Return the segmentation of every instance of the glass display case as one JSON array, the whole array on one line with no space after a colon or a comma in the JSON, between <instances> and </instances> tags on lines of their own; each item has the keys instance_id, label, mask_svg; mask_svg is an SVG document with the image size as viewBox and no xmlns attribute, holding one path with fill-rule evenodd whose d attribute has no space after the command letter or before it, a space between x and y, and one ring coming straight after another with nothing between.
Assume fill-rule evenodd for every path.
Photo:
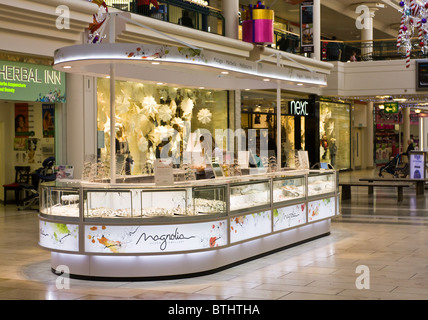
<instances>
[{"instance_id":1,"label":"glass display case","mask_svg":"<svg viewBox=\"0 0 428 320\"><path fill-rule=\"evenodd\" d=\"M79 202L80 203L79 188L57 187L49 185L45 185L41 188L40 199L40 213L50 216L69 217L79 218L80 210Z\"/></svg>"},{"instance_id":2,"label":"glass display case","mask_svg":"<svg viewBox=\"0 0 428 320\"><path fill-rule=\"evenodd\" d=\"M300 199L304 199L306 194L305 180L305 176L299 176L295 177L285 177L277 178L273 179L272 184L272 195L273 199L272 200L274 204L283 203L281 202Z\"/></svg>"},{"instance_id":3,"label":"glass display case","mask_svg":"<svg viewBox=\"0 0 428 320\"><path fill-rule=\"evenodd\" d=\"M177 182L170 186L157 187L154 183L126 183L108 184L73 180L42 183L40 189L39 246L52 251L52 270L59 265L70 266L71 273L81 276L122 277L149 277L202 272L242 260L309 239L329 234L331 218L339 214L338 204L337 173L332 170L293 170L244 176ZM302 232L291 232L284 236L289 230L301 228ZM84 256L83 260L75 259L75 255ZM115 268L107 268L112 260ZM237 250L232 247L237 245L244 250ZM140 257L128 263L133 256ZM165 260L176 262L165 264ZM268 241L264 241L265 237L270 237Z\"/></svg>"},{"instance_id":4,"label":"glass display case","mask_svg":"<svg viewBox=\"0 0 428 320\"><path fill-rule=\"evenodd\" d=\"M239 211L246 210L254 208L258 208L270 205L270 180L257 180L253 181L249 180L250 181L246 181L235 183L230 184L230 211Z\"/></svg>"},{"instance_id":5,"label":"glass display case","mask_svg":"<svg viewBox=\"0 0 428 320\"><path fill-rule=\"evenodd\" d=\"M336 175L334 171L322 172L310 172L308 176L308 197L323 195L324 194L334 193L336 189Z\"/></svg>"}]
</instances>

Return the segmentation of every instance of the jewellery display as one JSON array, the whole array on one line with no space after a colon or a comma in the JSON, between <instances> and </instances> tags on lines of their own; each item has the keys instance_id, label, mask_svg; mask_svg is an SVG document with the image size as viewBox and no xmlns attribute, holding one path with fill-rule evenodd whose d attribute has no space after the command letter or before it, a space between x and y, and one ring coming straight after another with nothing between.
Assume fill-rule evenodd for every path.
<instances>
[{"instance_id":1,"label":"jewellery display","mask_svg":"<svg viewBox=\"0 0 428 320\"><path fill-rule=\"evenodd\" d=\"M239 175L239 165L235 163L230 167L236 176L227 177L225 184L201 185L200 181L190 180L188 175L194 171L187 167L182 167L187 180L176 183L184 184L184 187L159 189L139 184L122 186L118 189L98 189L92 189L91 184L84 188L84 200L82 204L85 218L141 218L164 217L202 216L211 215L226 215L228 197L230 211L249 209L257 207L268 207L271 203L271 191L272 193L272 203L277 203L300 199L304 200L308 196L315 196L335 192L335 175L328 173L309 174L307 178L300 172L299 176L277 172L269 173L274 179L268 177L258 180L250 178L246 183L247 177ZM69 183L57 181L53 183L56 187L42 188L44 200L40 212L47 215L69 217L78 217L80 208L80 195L77 191L73 191L73 187L79 186L80 182ZM276 160L271 156L271 164ZM226 184L230 185L226 189Z\"/></svg>"}]
</instances>

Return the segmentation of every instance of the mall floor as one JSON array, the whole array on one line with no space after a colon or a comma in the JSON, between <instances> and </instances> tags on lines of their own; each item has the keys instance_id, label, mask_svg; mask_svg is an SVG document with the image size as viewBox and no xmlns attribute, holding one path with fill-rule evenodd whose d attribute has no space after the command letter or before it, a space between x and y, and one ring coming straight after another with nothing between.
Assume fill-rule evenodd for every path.
<instances>
[{"instance_id":1,"label":"mall floor","mask_svg":"<svg viewBox=\"0 0 428 320\"><path fill-rule=\"evenodd\" d=\"M0 206L0 300L12 299L27 300L118 300L122 299L183 300L234 300L238 299L271 300L300 300L319 299L326 300L361 299L428 300L428 212L426 205L428 195L416 197L414 188L405 188L403 202L397 205L395 189L375 189L374 195L368 196L366 187L352 188L352 200L342 201L342 216L332 221L330 235L209 275L177 280L125 282L94 281L71 279L70 289L58 289L56 285L57 276L50 271L50 253L38 247L38 220L36 211L18 211L14 205ZM373 171L340 172L340 180L357 179L377 174ZM367 266L363 274L367 276L364 289L358 287L360 272L356 272L358 266Z\"/></svg>"}]
</instances>

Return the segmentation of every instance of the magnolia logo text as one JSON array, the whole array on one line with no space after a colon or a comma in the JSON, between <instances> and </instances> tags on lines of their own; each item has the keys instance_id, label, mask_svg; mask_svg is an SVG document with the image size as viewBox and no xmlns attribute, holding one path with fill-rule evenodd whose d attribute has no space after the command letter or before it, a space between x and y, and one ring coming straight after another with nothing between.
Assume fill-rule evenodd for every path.
<instances>
[{"instance_id":1,"label":"magnolia logo text","mask_svg":"<svg viewBox=\"0 0 428 320\"><path fill-rule=\"evenodd\" d=\"M160 242L160 248L163 252L166 248L169 241L186 240L188 240L196 237L194 236L190 236L186 237L186 236L178 232L178 228L176 228L174 232L175 233L156 235L149 235L144 232L141 234L136 243L137 244L142 240L146 242L147 241L151 241Z\"/></svg>"}]
</instances>

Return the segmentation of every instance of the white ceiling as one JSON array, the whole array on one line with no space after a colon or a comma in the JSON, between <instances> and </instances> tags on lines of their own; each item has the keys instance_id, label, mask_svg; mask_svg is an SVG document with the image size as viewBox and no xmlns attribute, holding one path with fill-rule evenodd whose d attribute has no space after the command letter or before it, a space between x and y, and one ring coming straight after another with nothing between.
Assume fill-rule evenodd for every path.
<instances>
[{"instance_id":1,"label":"white ceiling","mask_svg":"<svg viewBox=\"0 0 428 320\"><path fill-rule=\"evenodd\" d=\"M356 24L356 19L360 14L355 12L356 6L360 4L372 3L373 4L379 3L385 5L385 8L377 10L374 19L374 28L373 35L374 39L391 39L396 38L398 31L398 24L400 23L401 15L397 9L399 0L380 0L376 1L370 0L321 0L321 29L322 36L329 38L335 35L338 40L348 41L351 40L360 40L361 30L357 29ZM299 5L293 5L288 3L284 0L266 0L262 3L275 11L275 15L287 20L299 23ZM251 0L239 0L242 5L254 4L257 1Z\"/></svg>"}]
</instances>

